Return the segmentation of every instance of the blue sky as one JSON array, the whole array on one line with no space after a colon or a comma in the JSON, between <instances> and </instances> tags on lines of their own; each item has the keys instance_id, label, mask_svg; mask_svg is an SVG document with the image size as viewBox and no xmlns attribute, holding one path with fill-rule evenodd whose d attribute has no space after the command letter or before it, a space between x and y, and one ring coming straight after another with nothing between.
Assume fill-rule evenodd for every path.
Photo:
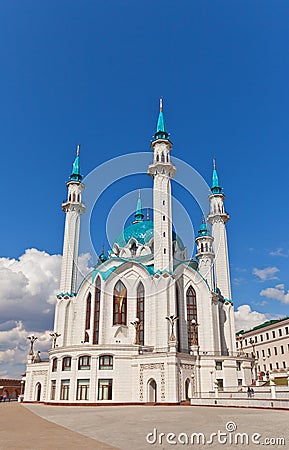
<instances>
[{"instance_id":1,"label":"blue sky","mask_svg":"<svg viewBox=\"0 0 289 450\"><path fill-rule=\"evenodd\" d=\"M61 204L66 195L65 182L70 174L76 145L81 142L81 168L84 176L107 160L126 154L149 151L152 135L155 131L159 98L163 96L166 124L174 145L172 154L195 168L209 184L212 170L212 157L216 156L220 180L226 195L226 208L231 217L228 229L233 295L236 307L246 303L254 311L271 316L288 314L289 216L288 198L289 106L288 74L289 34L289 5L287 1L181 0L135 1L131 0L55 1L15 0L10 2L0 1L0 79L1 105L0 109L2 184L1 255L6 261L21 257L27 248L35 248L51 255L61 254L64 220ZM105 221L114 204L128 192L151 187L151 179L145 175L123 179L109 187L96 205L91 226L94 245L100 250L103 241L107 248ZM183 204L196 228L200 223L201 213L193 199L177 185L173 185L173 194ZM184 239L188 247L192 243L193 233L188 232ZM4 298L1 308L9 308Z\"/></svg>"}]
</instances>

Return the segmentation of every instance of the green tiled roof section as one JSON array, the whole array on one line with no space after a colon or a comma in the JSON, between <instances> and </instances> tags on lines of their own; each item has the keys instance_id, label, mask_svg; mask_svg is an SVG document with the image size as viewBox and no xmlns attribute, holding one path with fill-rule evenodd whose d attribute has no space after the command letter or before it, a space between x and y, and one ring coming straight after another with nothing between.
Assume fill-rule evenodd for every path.
<instances>
[{"instance_id":1,"label":"green tiled roof section","mask_svg":"<svg viewBox=\"0 0 289 450\"><path fill-rule=\"evenodd\" d=\"M238 335L247 333L253 331L261 329L269 326L275 324L280 323L288 319L289 319L289 317L287 316L281 319L276 319L264 322L264 323L254 327L251 329L244 331L246 330L241 330L236 333Z\"/></svg>"}]
</instances>

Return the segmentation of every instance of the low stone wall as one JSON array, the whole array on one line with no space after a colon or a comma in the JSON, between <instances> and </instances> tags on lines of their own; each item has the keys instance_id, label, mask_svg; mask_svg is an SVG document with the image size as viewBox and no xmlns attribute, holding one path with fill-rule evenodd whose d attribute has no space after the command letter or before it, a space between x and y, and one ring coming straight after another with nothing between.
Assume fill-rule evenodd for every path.
<instances>
[{"instance_id":1,"label":"low stone wall","mask_svg":"<svg viewBox=\"0 0 289 450\"><path fill-rule=\"evenodd\" d=\"M191 406L212 406L219 407L217 406L233 407L254 408L277 409L284 409L289 410L289 399L282 399L260 398L255 398L249 399L240 397L224 398L218 397L220 398L195 398L191 399Z\"/></svg>"}]
</instances>

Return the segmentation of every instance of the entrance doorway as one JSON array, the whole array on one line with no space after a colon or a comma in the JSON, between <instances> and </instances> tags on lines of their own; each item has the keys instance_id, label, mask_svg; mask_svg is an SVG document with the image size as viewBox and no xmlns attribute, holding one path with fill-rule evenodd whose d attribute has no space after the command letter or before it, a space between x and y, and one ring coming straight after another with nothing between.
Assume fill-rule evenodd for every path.
<instances>
[{"instance_id":1,"label":"entrance doorway","mask_svg":"<svg viewBox=\"0 0 289 450\"><path fill-rule=\"evenodd\" d=\"M156 403L157 401L157 385L155 380L154 379L150 379L148 383L148 402L152 403Z\"/></svg>"},{"instance_id":2,"label":"entrance doorway","mask_svg":"<svg viewBox=\"0 0 289 450\"><path fill-rule=\"evenodd\" d=\"M38 403L41 399L41 383L37 383L36 388L36 401L38 401Z\"/></svg>"}]
</instances>

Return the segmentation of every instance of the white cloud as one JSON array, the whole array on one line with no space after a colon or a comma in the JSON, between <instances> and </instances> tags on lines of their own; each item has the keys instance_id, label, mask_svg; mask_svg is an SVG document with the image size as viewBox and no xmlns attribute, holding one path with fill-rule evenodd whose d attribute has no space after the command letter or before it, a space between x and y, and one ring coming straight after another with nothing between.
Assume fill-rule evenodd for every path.
<instances>
[{"instance_id":1,"label":"white cloud","mask_svg":"<svg viewBox=\"0 0 289 450\"><path fill-rule=\"evenodd\" d=\"M264 281L273 279L277 279L279 278L274 275L279 272L279 269L276 267L266 267L268 268L260 269L254 268L252 272L255 275L262 281Z\"/></svg>"},{"instance_id":2,"label":"white cloud","mask_svg":"<svg viewBox=\"0 0 289 450\"><path fill-rule=\"evenodd\" d=\"M279 284L274 287L270 287L265 289L260 292L260 295L272 299L274 299L286 304L289 304L289 289L286 293L285 289L285 285L283 284Z\"/></svg>"},{"instance_id":3,"label":"white cloud","mask_svg":"<svg viewBox=\"0 0 289 450\"><path fill-rule=\"evenodd\" d=\"M18 259L0 258L0 309L1 313L0 326L0 376L19 377L25 370L24 366L29 348L27 336L33 334L38 337L35 347L36 351L40 350L42 357L51 345L50 331L53 327L54 305L59 288L61 264L61 255L52 255L34 248L27 250ZM79 281L91 270L89 266L90 254L84 254L79 257Z\"/></svg>"},{"instance_id":4,"label":"white cloud","mask_svg":"<svg viewBox=\"0 0 289 450\"><path fill-rule=\"evenodd\" d=\"M35 344L35 351L41 351L40 357L44 358L48 356L46 352L51 346L51 337L48 335L52 332L48 330L41 333L25 329L21 321L17 322L10 321L2 324L0 332L0 361L1 369L0 376L6 376L19 378L25 370L25 365L30 346L26 337L33 334L38 337L38 338Z\"/></svg>"},{"instance_id":5,"label":"white cloud","mask_svg":"<svg viewBox=\"0 0 289 450\"><path fill-rule=\"evenodd\" d=\"M278 248L277 250L273 251L272 250L269 254L272 256L276 256L287 257L289 256L289 252L288 251L284 251L284 249L282 248Z\"/></svg>"},{"instance_id":6,"label":"white cloud","mask_svg":"<svg viewBox=\"0 0 289 450\"><path fill-rule=\"evenodd\" d=\"M237 311L235 311L235 325L236 331L245 330L245 331L263 323L264 322L269 319L269 315L255 311L252 311L250 305L245 304L238 307Z\"/></svg>"}]
</instances>

